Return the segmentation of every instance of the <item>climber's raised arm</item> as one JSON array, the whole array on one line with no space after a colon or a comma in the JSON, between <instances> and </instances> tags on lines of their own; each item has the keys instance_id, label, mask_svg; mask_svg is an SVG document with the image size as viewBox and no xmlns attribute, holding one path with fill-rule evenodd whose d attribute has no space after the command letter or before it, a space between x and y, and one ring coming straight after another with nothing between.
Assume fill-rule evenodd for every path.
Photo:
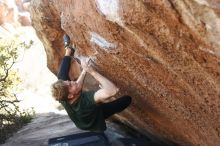
<instances>
[{"instance_id":1,"label":"climber's raised arm","mask_svg":"<svg viewBox=\"0 0 220 146\"><path fill-rule=\"evenodd\" d=\"M87 63L82 63L82 65L83 69L84 69L89 73L100 83L101 87L101 89L99 89L99 90L95 92L94 97L95 102L98 103L104 102L117 93L119 89L113 84L115 83L113 83L105 77L103 76L91 67L92 66L88 64L88 60Z\"/></svg>"},{"instance_id":2,"label":"climber's raised arm","mask_svg":"<svg viewBox=\"0 0 220 146\"><path fill-rule=\"evenodd\" d=\"M109 80L105 77L100 74L96 71L92 69L89 73L101 84L101 89L99 89L99 90L95 92L94 97L94 98L96 102L96 103L103 102L104 102L117 93L119 89Z\"/></svg>"},{"instance_id":3,"label":"climber's raised arm","mask_svg":"<svg viewBox=\"0 0 220 146\"><path fill-rule=\"evenodd\" d=\"M84 68L81 73L76 82L80 87L81 88L82 88L84 79L86 74L86 70Z\"/></svg>"}]
</instances>

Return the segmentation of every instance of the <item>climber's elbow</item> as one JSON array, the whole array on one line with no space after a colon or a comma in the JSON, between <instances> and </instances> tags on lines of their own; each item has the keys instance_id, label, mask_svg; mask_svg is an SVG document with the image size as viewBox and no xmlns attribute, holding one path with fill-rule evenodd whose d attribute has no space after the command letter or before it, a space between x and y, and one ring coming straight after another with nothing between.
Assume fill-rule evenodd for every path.
<instances>
[{"instance_id":1,"label":"climber's elbow","mask_svg":"<svg viewBox=\"0 0 220 146\"><path fill-rule=\"evenodd\" d=\"M112 96L116 95L119 91L119 88L115 87L112 91L112 95L110 96Z\"/></svg>"}]
</instances>

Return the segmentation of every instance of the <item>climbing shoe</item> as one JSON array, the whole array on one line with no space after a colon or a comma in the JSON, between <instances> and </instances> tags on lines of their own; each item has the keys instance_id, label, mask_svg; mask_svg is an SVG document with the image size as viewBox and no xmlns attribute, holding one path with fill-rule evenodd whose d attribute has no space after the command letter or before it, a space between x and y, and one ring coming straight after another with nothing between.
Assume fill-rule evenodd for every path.
<instances>
[{"instance_id":1,"label":"climbing shoe","mask_svg":"<svg viewBox=\"0 0 220 146\"><path fill-rule=\"evenodd\" d=\"M65 49L66 48L70 48L71 50L71 55L69 56L74 56L75 50L75 48L71 47L70 41L70 37L66 34L64 34L63 38L64 44Z\"/></svg>"},{"instance_id":2,"label":"climbing shoe","mask_svg":"<svg viewBox=\"0 0 220 146\"><path fill-rule=\"evenodd\" d=\"M70 37L66 34L65 33L63 37L64 45L65 49L66 47L70 47Z\"/></svg>"}]
</instances>

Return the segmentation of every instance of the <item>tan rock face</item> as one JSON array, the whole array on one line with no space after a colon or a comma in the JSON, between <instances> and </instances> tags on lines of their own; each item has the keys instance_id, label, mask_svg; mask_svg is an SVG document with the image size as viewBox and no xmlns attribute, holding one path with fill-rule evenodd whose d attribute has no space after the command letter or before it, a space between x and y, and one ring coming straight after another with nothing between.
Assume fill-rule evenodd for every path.
<instances>
[{"instance_id":1,"label":"tan rock face","mask_svg":"<svg viewBox=\"0 0 220 146\"><path fill-rule=\"evenodd\" d=\"M215 146L220 144L220 95L219 91L220 87L220 33L219 12L220 4L218 0L203 1L197 0L156 0L152 1L148 0L143 1L139 0L132 1L124 0L111 0L107 1L101 0L79 1L81 0L56 0L52 1L40 0L32 0L31 7L32 23L39 37L44 44L47 55L49 69L56 74L58 70L58 66L64 53L62 38L65 31L70 37L72 42L76 44L80 55L88 56L92 56L97 70L110 79L120 88L121 94L128 94L132 96L133 102L131 106L124 112L119 114L119 119L124 122L144 133L147 131L164 139L168 139L176 142L182 145L192 145ZM73 62L71 75L73 79L79 74L79 68L75 62Z\"/></svg>"}]
</instances>

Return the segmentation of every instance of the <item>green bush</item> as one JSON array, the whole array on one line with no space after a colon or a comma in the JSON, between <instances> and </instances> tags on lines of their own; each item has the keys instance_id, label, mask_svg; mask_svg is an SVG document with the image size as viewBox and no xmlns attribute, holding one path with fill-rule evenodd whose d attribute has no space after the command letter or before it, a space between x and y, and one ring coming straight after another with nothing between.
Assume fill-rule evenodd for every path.
<instances>
[{"instance_id":1,"label":"green bush","mask_svg":"<svg viewBox=\"0 0 220 146\"><path fill-rule=\"evenodd\" d=\"M27 110L26 111L19 109L18 105L19 101L16 96L16 93L22 89L19 85L20 81L21 82L16 69L12 68L17 61L19 56L19 52L23 52L20 50L28 49L32 45L32 41L28 43L22 42L20 41L18 36L13 36L11 37L7 37L7 39L0 38L0 143L4 143L6 139L10 137L12 133L16 131L24 125L29 122L30 122L34 114L34 113L33 109Z\"/></svg>"}]
</instances>

